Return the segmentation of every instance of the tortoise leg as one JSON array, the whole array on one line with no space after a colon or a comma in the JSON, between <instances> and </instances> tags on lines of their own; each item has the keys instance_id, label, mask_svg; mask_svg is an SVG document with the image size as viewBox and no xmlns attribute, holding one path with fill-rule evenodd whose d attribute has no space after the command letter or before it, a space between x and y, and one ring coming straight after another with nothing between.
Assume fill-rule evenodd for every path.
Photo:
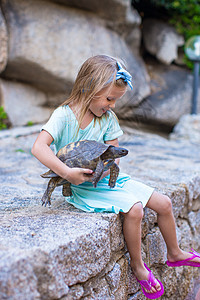
<instances>
[{"instance_id":1,"label":"tortoise leg","mask_svg":"<svg viewBox=\"0 0 200 300\"><path fill-rule=\"evenodd\" d=\"M102 160L99 160L98 164L97 162L97 166L93 176L92 182L94 187L96 188L97 184L100 179L104 169L104 164Z\"/></svg>"},{"instance_id":2,"label":"tortoise leg","mask_svg":"<svg viewBox=\"0 0 200 300\"><path fill-rule=\"evenodd\" d=\"M50 199L51 195L55 188L58 184L61 179L62 181L62 178L58 177L54 178L52 178L49 180L47 188L41 200L42 201L42 205L45 205L45 208L47 204L51 205L51 201Z\"/></svg>"},{"instance_id":3,"label":"tortoise leg","mask_svg":"<svg viewBox=\"0 0 200 300\"><path fill-rule=\"evenodd\" d=\"M62 193L64 197L65 196L68 197L72 195L72 192L70 186L70 182L68 182L64 184L63 185Z\"/></svg>"},{"instance_id":4,"label":"tortoise leg","mask_svg":"<svg viewBox=\"0 0 200 300\"><path fill-rule=\"evenodd\" d=\"M119 173L119 168L117 164L115 163L111 166L110 170L110 174L109 185L111 188L115 188L114 187L116 183L117 178Z\"/></svg>"}]
</instances>

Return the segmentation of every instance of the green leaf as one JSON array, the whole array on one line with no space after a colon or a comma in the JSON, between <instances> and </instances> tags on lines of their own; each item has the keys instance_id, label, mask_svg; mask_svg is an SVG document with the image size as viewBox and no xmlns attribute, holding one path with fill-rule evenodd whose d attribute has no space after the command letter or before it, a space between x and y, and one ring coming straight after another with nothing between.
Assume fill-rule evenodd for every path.
<instances>
[{"instance_id":1,"label":"green leaf","mask_svg":"<svg viewBox=\"0 0 200 300\"><path fill-rule=\"evenodd\" d=\"M27 124L27 126L33 126L35 124L31 121L28 121Z\"/></svg>"},{"instance_id":2,"label":"green leaf","mask_svg":"<svg viewBox=\"0 0 200 300\"><path fill-rule=\"evenodd\" d=\"M4 129L8 128L7 127L3 120L7 119L7 115L5 111L4 110L3 106L0 106L0 130Z\"/></svg>"},{"instance_id":3,"label":"green leaf","mask_svg":"<svg viewBox=\"0 0 200 300\"><path fill-rule=\"evenodd\" d=\"M25 151L23 149L19 148L20 149L16 149L15 152L18 152L25 153Z\"/></svg>"}]
</instances>

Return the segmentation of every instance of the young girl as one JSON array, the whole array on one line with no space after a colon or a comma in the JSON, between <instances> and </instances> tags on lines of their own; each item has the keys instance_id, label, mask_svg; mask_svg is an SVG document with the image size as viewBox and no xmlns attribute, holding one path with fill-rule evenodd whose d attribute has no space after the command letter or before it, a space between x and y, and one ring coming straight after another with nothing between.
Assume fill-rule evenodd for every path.
<instances>
[{"instance_id":1,"label":"young girl","mask_svg":"<svg viewBox=\"0 0 200 300\"><path fill-rule=\"evenodd\" d=\"M131 76L125 68L122 63L111 57L103 55L97 55L86 60L83 64L78 74L70 96L61 106L56 109L47 123L43 127L32 149L32 154L50 169L63 178L71 182L72 196L65 200L78 208L87 212L107 212L122 213L124 217L123 230L125 239L131 259L131 267L138 281L141 285L143 293L147 298L154 299L159 297L163 294L164 290L161 282L155 278L142 259L141 252L141 225L143 214L143 209L145 206L152 209L157 212L158 224L167 246L167 265L175 267L185 265L200 267L200 254L193 252L188 253L180 249L177 242L175 223L172 210L172 205L170 200L167 196L160 194L150 187L131 179L128 175L120 173L114 189L110 189L108 185L109 177L109 171L105 171L96 188L91 184L92 170L79 168L70 168L60 161L55 155L50 148L51 143L55 145L56 152L62 147L71 142L87 139L118 146L118 137L122 135L122 131L119 126L116 116L112 111L116 103L125 93L128 86L132 89ZM115 161L119 164L119 158Z\"/></svg>"}]
</instances>

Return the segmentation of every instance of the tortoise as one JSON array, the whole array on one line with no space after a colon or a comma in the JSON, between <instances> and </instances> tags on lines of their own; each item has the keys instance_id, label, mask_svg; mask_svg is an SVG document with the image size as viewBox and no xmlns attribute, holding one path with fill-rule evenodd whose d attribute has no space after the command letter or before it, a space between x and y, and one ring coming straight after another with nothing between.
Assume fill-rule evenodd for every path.
<instances>
[{"instance_id":1,"label":"tortoise","mask_svg":"<svg viewBox=\"0 0 200 300\"><path fill-rule=\"evenodd\" d=\"M102 143L92 140L80 140L82 141L73 142L68 144L60 149L56 155L61 161L69 167L73 168L74 167L85 168L93 170L92 177L92 183L95 188L100 179L103 172L110 169L110 175L109 184L110 188L114 188L119 172L119 168L115 161L116 158L122 157L128 154L128 150L124 148L118 147L111 145ZM50 197L56 186L60 186L63 185L62 192L63 196L71 196L72 194L70 184L71 183L59 176L51 170L41 175L41 177L46 178L51 178L48 183L47 188L42 198L42 205L51 205Z\"/></svg>"}]
</instances>

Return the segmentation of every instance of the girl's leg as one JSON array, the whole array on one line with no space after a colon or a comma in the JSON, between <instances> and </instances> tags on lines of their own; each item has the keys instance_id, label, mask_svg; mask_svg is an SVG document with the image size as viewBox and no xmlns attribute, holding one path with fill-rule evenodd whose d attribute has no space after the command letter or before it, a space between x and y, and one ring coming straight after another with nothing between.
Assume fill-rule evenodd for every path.
<instances>
[{"instance_id":1,"label":"girl's leg","mask_svg":"<svg viewBox=\"0 0 200 300\"><path fill-rule=\"evenodd\" d=\"M172 205L170 198L157 192L154 192L150 198L146 206L146 207L150 208L156 212L157 212L158 216L157 217L158 225L160 229L167 246L167 256L168 260L172 262L174 261L183 260L192 256L190 253L181 250L179 247L177 239L175 222L173 214ZM194 258L192 261L200 262L200 258Z\"/></svg>"},{"instance_id":2,"label":"girl's leg","mask_svg":"<svg viewBox=\"0 0 200 300\"><path fill-rule=\"evenodd\" d=\"M148 280L148 272L144 265L141 254L141 223L143 216L143 208L142 203L138 202L130 209L128 213L123 213L124 217L123 228L124 236L130 256L131 260L131 266L134 273L138 280ZM146 290L149 293L155 293L157 289L159 291L161 288L159 283L157 281L156 290L153 286L150 291Z\"/></svg>"}]
</instances>

